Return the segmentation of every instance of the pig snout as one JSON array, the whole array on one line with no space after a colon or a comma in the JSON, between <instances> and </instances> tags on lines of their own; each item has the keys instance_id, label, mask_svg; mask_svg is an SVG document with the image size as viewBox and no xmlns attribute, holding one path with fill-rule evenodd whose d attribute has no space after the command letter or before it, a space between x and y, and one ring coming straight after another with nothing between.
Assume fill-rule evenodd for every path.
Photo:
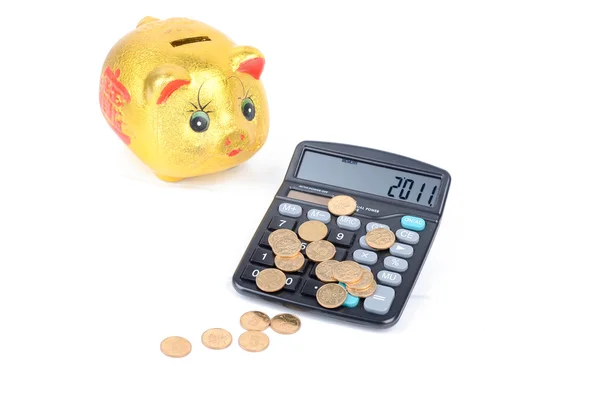
<instances>
[{"instance_id":1,"label":"pig snout","mask_svg":"<svg viewBox=\"0 0 600 397\"><path fill-rule=\"evenodd\" d=\"M249 139L248 133L244 131L236 131L226 136L223 142L224 151L228 156L232 157L242 152L247 145Z\"/></svg>"}]
</instances>

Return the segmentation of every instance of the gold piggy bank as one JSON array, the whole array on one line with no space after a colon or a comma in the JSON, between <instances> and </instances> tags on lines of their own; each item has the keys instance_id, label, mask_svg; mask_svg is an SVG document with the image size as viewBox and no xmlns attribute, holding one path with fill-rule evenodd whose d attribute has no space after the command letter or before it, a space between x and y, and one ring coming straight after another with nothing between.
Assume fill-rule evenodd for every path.
<instances>
[{"instance_id":1,"label":"gold piggy bank","mask_svg":"<svg viewBox=\"0 0 600 397\"><path fill-rule=\"evenodd\" d=\"M265 92L260 78L264 65L264 57L257 49L247 46L237 46L223 33L201 22L184 18L175 18L163 20L147 17L138 22L137 28L120 39L109 52L102 68L100 82L100 107L105 119L116 134L162 180L172 182L187 178L226 170L251 158L266 142L269 126L268 107Z\"/></svg>"}]
</instances>

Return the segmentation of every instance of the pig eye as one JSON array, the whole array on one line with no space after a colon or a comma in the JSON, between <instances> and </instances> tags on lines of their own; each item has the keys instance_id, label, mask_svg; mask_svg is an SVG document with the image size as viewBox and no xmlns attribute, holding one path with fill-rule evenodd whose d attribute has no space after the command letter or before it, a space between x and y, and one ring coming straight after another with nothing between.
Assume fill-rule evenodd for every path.
<instances>
[{"instance_id":1,"label":"pig eye","mask_svg":"<svg viewBox=\"0 0 600 397\"><path fill-rule=\"evenodd\" d=\"M195 111L192 115L190 119L190 126L192 130L199 133L204 132L208 129L210 123L210 119L207 113L203 111Z\"/></svg>"},{"instance_id":2,"label":"pig eye","mask_svg":"<svg viewBox=\"0 0 600 397\"><path fill-rule=\"evenodd\" d=\"M241 104L241 109L243 114L245 118L249 121L253 120L255 116L255 107L253 102L249 97L244 99L243 100Z\"/></svg>"}]
</instances>

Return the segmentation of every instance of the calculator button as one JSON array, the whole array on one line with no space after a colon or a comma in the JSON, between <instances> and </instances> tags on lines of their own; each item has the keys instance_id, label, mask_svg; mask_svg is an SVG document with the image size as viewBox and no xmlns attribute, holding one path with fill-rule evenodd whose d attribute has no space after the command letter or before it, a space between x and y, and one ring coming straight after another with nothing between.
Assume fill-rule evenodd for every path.
<instances>
[{"instance_id":1,"label":"calculator button","mask_svg":"<svg viewBox=\"0 0 600 397\"><path fill-rule=\"evenodd\" d=\"M377 273L377 280L382 284L388 285L394 287L400 285L402 280L402 276L398 273L392 272L386 270L382 270Z\"/></svg>"},{"instance_id":2,"label":"calculator button","mask_svg":"<svg viewBox=\"0 0 600 397\"><path fill-rule=\"evenodd\" d=\"M328 224L331 220L331 215L329 212L321 210L313 209L312 209L308 211L307 216L309 220L315 220L320 221L326 224Z\"/></svg>"},{"instance_id":3,"label":"calculator button","mask_svg":"<svg viewBox=\"0 0 600 397\"><path fill-rule=\"evenodd\" d=\"M360 300L359 298L348 293L344 302L341 306L352 308L357 306ZM340 285L345 288L346 287L345 283L339 282Z\"/></svg>"},{"instance_id":4,"label":"calculator button","mask_svg":"<svg viewBox=\"0 0 600 397\"><path fill-rule=\"evenodd\" d=\"M388 225L380 223L374 222L369 222L366 226L366 231L368 232L374 229L379 228L384 228L388 230L390 230L390 228Z\"/></svg>"},{"instance_id":5,"label":"calculator button","mask_svg":"<svg viewBox=\"0 0 600 397\"><path fill-rule=\"evenodd\" d=\"M415 231L421 231L425 229L425 225L426 225L425 221L421 218L413 216L403 216L401 219L401 225L403 228Z\"/></svg>"},{"instance_id":6,"label":"calculator button","mask_svg":"<svg viewBox=\"0 0 600 397\"><path fill-rule=\"evenodd\" d=\"M268 232L264 232L262 236L260 242L259 240L259 245L264 247L271 248L269 242L268 243L268 238L270 234L270 232L266 231Z\"/></svg>"},{"instance_id":7,"label":"calculator button","mask_svg":"<svg viewBox=\"0 0 600 397\"><path fill-rule=\"evenodd\" d=\"M299 205L287 203L283 203L279 205L279 212L281 215L288 216L295 218L300 217L302 213L302 209Z\"/></svg>"},{"instance_id":8,"label":"calculator button","mask_svg":"<svg viewBox=\"0 0 600 397\"><path fill-rule=\"evenodd\" d=\"M286 281L284 286L283 289L289 291L293 292L297 289L299 284L301 280L300 276L297 276L286 274Z\"/></svg>"},{"instance_id":9,"label":"calculator button","mask_svg":"<svg viewBox=\"0 0 600 397\"><path fill-rule=\"evenodd\" d=\"M276 216L271 219L271 220L268 226L269 231L270 230L285 229L292 230L295 228L296 222L295 220L288 218Z\"/></svg>"},{"instance_id":10,"label":"calculator button","mask_svg":"<svg viewBox=\"0 0 600 397\"><path fill-rule=\"evenodd\" d=\"M247 265L241 276L242 279L249 281L255 282L255 280L259 273L263 268L257 266L251 265Z\"/></svg>"},{"instance_id":11,"label":"calculator button","mask_svg":"<svg viewBox=\"0 0 600 397\"><path fill-rule=\"evenodd\" d=\"M336 253L333 259L337 261L341 261L345 259L348 251L344 249L340 249L336 248Z\"/></svg>"},{"instance_id":12,"label":"calculator button","mask_svg":"<svg viewBox=\"0 0 600 397\"><path fill-rule=\"evenodd\" d=\"M274 257L272 252L261 248L256 248L250 260L251 262L261 264L267 266L273 266L274 264Z\"/></svg>"},{"instance_id":13,"label":"calculator button","mask_svg":"<svg viewBox=\"0 0 600 397\"><path fill-rule=\"evenodd\" d=\"M395 296L395 292L392 288L385 286L377 285L376 291L373 295L369 297L364 300L364 307L365 311L376 314L383 315L387 314L390 308L392 303Z\"/></svg>"},{"instance_id":14,"label":"calculator button","mask_svg":"<svg viewBox=\"0 0 600 397\"><path fill-rule=\"evenodd\" d=\"M358 218L346 216L341 216L337 218L337 223L338 227L349 230L355 231L359 229L361 225L361 221Z\"/></svg>"},{"instance_id":15,"label":"calculator button","mask_svg":"<svg viewBox=\"0 0 600 397\"><path fill-rule=\"evenodd\" d=\"M366 242L366 236L361 236L359 240L359 244L361 248L368 250L375 251L375 249L369 246Z\"/></svg>"},{"instance_id":16,"label":"calculator button","mask_svg":"<svg viewBox=\"0 0 600 397\"><path fill-rule=\"evenodd\" d=\"M419 241L419 237L420 237L418 233L404 229L398 229L396 232L396 236L400 242L414 245L418 243Z\"/></svg>"},{"instance_id":17,"label":"calculator button","mask_svg":"<svg viewBox=\"0 0 600 397\"><path fill-rule=\"evenodd\" d=\"M367 265L372 265L376 263L378 258L376 253L368 251L361 249L359 249L353 252L353 260L359 263Z\"/></svg>"},{"instance_id":18,"label":"calculator button","mask_svg":"<svg viewBox=\"0 0 600 397\"><path fill-rule=\"evenodd\" d=\"M331 242L336 245L347 247L351 246L355 238L355 234L337 229L333 229L330 233L327 240Z\"/></svg>"},{"instance_id":19,"label":"calculator button","mask_svg":"<svg viewBox=\"0 0 600 397\"><path fill-rule=\"evenodd\" d=\"M414 251L413 247L411 246L399 243L394 243L394 244L389 250L389 251L392 255L397 256L403 258L409 258L413 255Z\"/></svg>"},{"instance_id":20,"label":"calculator button","mask_svg":"<svg viewBox=\"0 0 600 397\"><path fill-rule=\"evenodd\" d=\"M311 296L315 298L318 290L323 284L322 282L314 280L307 280L301 292L304 296L305 295Z\"/></svg>"},{"instance_id":21,"label":"calculator button","mask_svg":"<svg viewBox=\"0 0 600 397\"><path fill-rule=\"evenodd\" d=\"M404 259L399 258L392 256L388 256L384 258L384 268L389 270L401 272L406 271L408 268L408 262Z\"/></svg>"}]
</instances>

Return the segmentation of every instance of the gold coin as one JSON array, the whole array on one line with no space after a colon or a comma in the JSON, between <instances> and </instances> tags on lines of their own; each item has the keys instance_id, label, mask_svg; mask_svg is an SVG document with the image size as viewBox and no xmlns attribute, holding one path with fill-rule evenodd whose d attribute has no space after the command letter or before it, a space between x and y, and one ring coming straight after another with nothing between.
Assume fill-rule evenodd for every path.
<instances>
[{"instance_id":1,"label":"gold coin","mask_svg":"<svg viewBox=\"0 0 600 397\"><path fill-rule=\"evenodd\" d=\"M275 255L283 257L294 257L300 252L302 247L301 242L294 234L294 238L286 237L276 241L272 247L272 250Z\"/></svg>"},{"instance_id":2,"label":"gold coin","mask_svg":"<svg viewBox=\"0 0 600 397\"><path fill-rule=\"evenodd\" d=\"M219 350L224 349L230 346L232 342L232 335L227 330L220 328L213 328L209 329L203 333L201 338L203 345L210 349Z\"/></svg>"},{"instance_id":3,"label":"gold coin","mask_svg":"<svg viewBox=\"0 0 600 397\"><path fill-rule=\"evenodd\" d=\"M346 284L347 288L349 288L355 290L362 290L366 289L370 287L371 283L374 279L374 275L373 274L369 269L364 269L363 267L361 277L357 282L353 283L348 283Z\"/></svg>"},{"instance_id":4,"label":"gold coin","mask_svg":"<svg viewBox=\"0 0 600 397\"><path fill-rule=\"evenodd\" d=\"M335 255L336 251L335 247L330 241L320 240L309 243L306 248L306 254L308 258L315 262L320 262L332 259Z\"/></svg>"},{"instance_id":5,"label":"gold coin","mask_svg":"<svg viewBox=\"0 0 600 397\"><path fill-rule=\"evenodd\" d=\"M293 231L286 229L279 229L274 231L270 234L268 238L268 242L271 247L278 241L284 239L297 239L297 235Z\"/></svg>"},{"instance_id":6,"label":"gold coin","mask_svg":"<svg viewBox=\"0 0 600 397\"><path fill-rule=\"evenodd\" d=\"M191 343L185 338L177 336L166 337L160 344L160 349L162 353L169 357L177 358L181 358L187 356L191 351Z\"/></svg>"},{"instance_id":7,"label":"gold coin","mask_svg":"<svg viewBox=\"0 0 600 397\"><path fill-rule=\"evenodd\" d=\"M354 283L359 281L363 273L363 268L357 263L353 261L341 261L333 270L333 277L337 280L344 283Z\"/></svg>"},{"instance_id":8,"label":"gold coin","mask_svg":"<svg viewBox=\"0 0 600 397\"><path fill-rule=\"evenodd\" d=\"M294 257L289 258L285 257L277 256L274 259L275 266L279 269L285 272L295 272L301 269L305 262L305 258L302 253L298 252Z\"/></svg>"},{"instance_id":9,"label":"gold coin","mask_svg":"<svg viewBox=\"0 0 600 397\"><path fill-rule=\"evenodd\" d=\"M340 285L336 283L329 283L325 284L318 289L316 297L319 304L326 308L336 308L342 305L346 299L347 295L347 291Z\"/></svg>"},{"instance_id":10,"label":"gold coin","mask_svg":"<svg viewBox=\"0 0 600 397\"><path fill-rule=\"evenodd\" d=\"M297 316L287 313L282 314L275 315L271 320L271 328L276 332L280 334L292 334L296 332L300 329L301 324L300 320Z\"/></svg>"},{"instance_id":11,"label":"gold coin","mask_svg":"<svg viewBox=\"0 0 600 397\"><path fill-rule=\"evenodd\" d=\"M252 352L259 352L265 350L269 345L269 338L264 332L260 331L247 331L239 336L238 342L241 348L247 351Z\"/></svg>"},{"instance_id":12,"label":"gold coin","mask_svg":"<svg viewBox=\"0 0 600 397\"><path fill-rule=\"evenodd\" d=\"M315 273L318 279L324 282L333 282L337 281L333 276L333 268L340 262L333 260L328 260L321 262L317 265L315 269Z\"/></svg>"},{"instance_id":13,"label":"gold coin","mask_svg":"<svg viewBox=\"0 0 600 397\"><path fill-rule=\"evenodd\" d=\"M259 272L258 276L256 278L256 283L259 289L266 292L275 292L280 290L285 286L286 277L284 273L280 270L271 268L272 269L265 269Z\"/></svg>"},{"instance_id":14,"label":"gold coin","mask_svg":"<svg viewBox=\"0 0 600 397\"><path fill-rule=\"evenodd\" d=\"M351 215L355 212L357 204L355 200L351 196L339 195L341 196L336 196L330 199L328 203L328 208L331 213L338 216L344 216Z\"/></svg>"},{"instance_id":15,"label":"gold coin","mask_svg":"<svg viewBox=\"0 0 600 397\"><path fill-rule=\"evenodd\" d=\"M241 316L240 321L241 326L246 330L262 331L266 329L270 326L271 321L268 315L262 312L258 311L249 311Z\"/></svg>"},{"instance_id":16,"label":"gold coin","mask_svg":"<svg viewBox=\"0 0 600 397\"><path fill-rule=\"evenodd\" d=\"M391 231L384 228L375 228L367 233L365 239L367 244L371 247L375 249L388 249L394 244L395 240L395 234Z\"/></svg>"},{"instance_id":17,"label":"gold coin","mask_svg":"<svg viewBox=\"0 0 600 397\"><path fill-rule=\"evenodd\" d=\"M325 238L328 232L328 228L323 222L315 220L311 220L303 223L298 229L298 234L300 238L308 242L311 242L321 240Z\"/></svg>"},{"instance_id":18,"label":"gold coin","mask_svg":"<svg viewBox=\"0 0 600 397\"><path fill-rule=\"evenodd\" d=\"M349 293L354 296L361 298L366 298L374 294L375 291L377 287L377 283L374 279L369 286L368 288L360 290L356 290L352 288L347 286L348 293Z\"/></svg>"}]
</instances>

